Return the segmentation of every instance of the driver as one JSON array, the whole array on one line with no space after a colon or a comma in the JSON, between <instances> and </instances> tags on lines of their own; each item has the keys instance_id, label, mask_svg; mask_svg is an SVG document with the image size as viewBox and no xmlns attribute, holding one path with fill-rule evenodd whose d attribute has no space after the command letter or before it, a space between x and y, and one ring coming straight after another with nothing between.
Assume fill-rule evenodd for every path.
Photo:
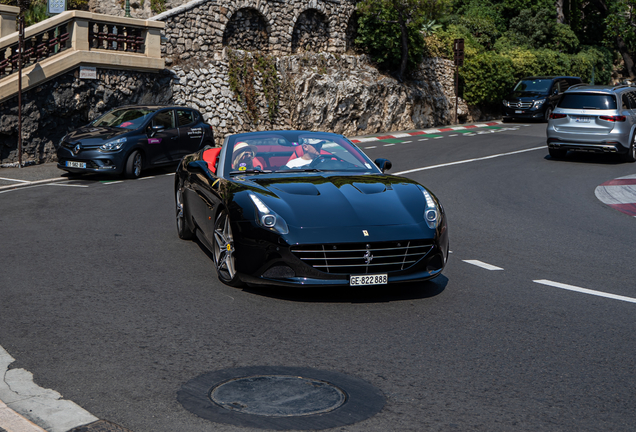
<instances>
[{"instance_id":1,"label":"driver","mask_svg":"<svg viewBox=\"0 0 636 432\"><path fill-rule=\"evenodd\" d=\"M239 142L235 144L232 155L232 169L241 171L250 170L254 169L254 158L257 152L255 147L248 144L244 142Z\"/></svg>"},{"instance_id":2,"label":"driver","mask_svg":"<svg viewBox=\"0 0 636 432\"><path fill-rule=\"evenodd\" d=\"M311 164L314 160L320 156L320 152L324 141L321 141L315 144L306 142L302 144L303 155L300 157L291 160L287 162L286 167L291 168L296 168Z\"/></svg>"}]
</instances>

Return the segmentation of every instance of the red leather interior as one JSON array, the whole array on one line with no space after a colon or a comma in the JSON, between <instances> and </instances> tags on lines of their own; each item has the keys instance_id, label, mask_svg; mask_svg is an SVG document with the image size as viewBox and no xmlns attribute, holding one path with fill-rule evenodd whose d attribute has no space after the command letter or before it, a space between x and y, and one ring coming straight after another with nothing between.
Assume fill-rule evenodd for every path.
<instances>
[{"instance_id":1,"label":"red leather interior","mask_svg":"<svg viewBox=\"0 0 636 432\"><path fill-rule=\"evenodd\" d=\"M204 151L202 156L203 160L207 162L209 170L213 173L216 173L216 166L221 148L217 147L218 148L211 148Z\"/></svg>"}]
</instances>

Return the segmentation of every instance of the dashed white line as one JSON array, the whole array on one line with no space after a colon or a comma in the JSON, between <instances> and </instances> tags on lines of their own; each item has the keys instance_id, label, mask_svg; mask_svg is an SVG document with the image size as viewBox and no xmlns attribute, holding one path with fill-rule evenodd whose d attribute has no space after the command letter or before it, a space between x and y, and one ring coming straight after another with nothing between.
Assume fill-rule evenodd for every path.
<instances>
[{"instance_id":1,"label":"dashed white line","mask_svg":"<svg viewBox=\"0 0 636 432\"><path fill-rule=\"evenodd\" d=\"M365 147L365 149L370 149L377 148L377 146L367 146L369 147Z\"/></svg>"},{"instance_id":2,"label":"dashed white line","mask_svg":"<svg viewBox=\"0 0 636 432\"><path fill-rule=\"evenodd\" d=\"M396 144L394 143L391 143L387 144L382 145L386 147L389 146L393 146Z\"/></svg>"},{"instance_id":3,"label":"dashed white line","mask_svg":"<svg viewBox=\"0 0 636 432\"><path fill-rule=\"evenodd\" d=\"M473 162L511 155L542 149L545 150L546 146L540 146L542 147L537 147L516 151L498 154L488 156L484 157L465 160L436 165L431 166L412 169L394 173L394 175L401 175L420 171L455 165Z\"/></svg>"},{"instance_id":4,"label":"dashed white line","mask_svg":"<svg viewBox=\"0 0 636 432\"><path fill-rule=\"evenodd\" d=\"M104 182L104 184L110 184L108 185L113 184L122 183L125 181L121 180L119 181L112 181Z\"/></svg>"},{"instance_id":5,"label":"dashed white line","mask_svg":"<svg viewBox=\"0 0 636 432\"><path fill-rule=\"evenodd\" d=\"M29 183L29 181L22 180L9 178L4 178L0 177L0 180L11 181L22 183Z\"/></svg>"},{"instance_id":6,"label":"dashed white line","mask_svg":"<svg viewBox=\"0 0 636 432\"><path fill-rule=\"evenodd\" d=\"M465 262L487 270L496 271L504 270L503 268L492 265L478 260L462 260Z\"/></svg>"},{"instance_id":7,"label":"dashed white line","mask_svg":"<svg viewBox=\"0 0 636 432\"><path fill-rule=\"evenodd\" d=\"M46 186L59 186L72 187L76 187L87 188L90 186L86 185L69 184L59 183L49 183L51 184L46 184Z\"/></svg>"},{"instance_id":8,"label":"dashed white line","mask_svg":"<svg viewBox=\"0 0 636 432\"><path fill-rule=\"evenodd\" d=\"M593 295L608 298L627 302L636 303L636 298L634 298L612 294L599 291L592 290L571 285L561 283L548 280L534 280L533 282L562 289Z\"/></svg>"}]
</instances>

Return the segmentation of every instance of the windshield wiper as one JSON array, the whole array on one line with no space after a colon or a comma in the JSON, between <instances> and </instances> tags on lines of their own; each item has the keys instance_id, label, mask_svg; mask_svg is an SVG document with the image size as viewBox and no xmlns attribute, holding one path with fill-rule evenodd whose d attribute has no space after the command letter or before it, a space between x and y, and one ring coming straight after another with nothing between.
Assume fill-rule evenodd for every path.
<instances>
[{"instance_id":1,"label":"windshield wiper","mask_svg":"<svg viewBox=\"0 0 636 432\"><path fill-rule=\"evenodd\" d=\"M272 171L270 170L266 170L248 169L250 170L245 170L239 171L241 170L235 170L230 172L230 175L243 174L261 174L272 173Z\"/></svg>"},{"instance_id":2,"label":"windshield wiper","mask_svg":"<svg viewBox=\"0 0 636 432\"><path fill-rule=\"evenodd\" d=\"M321 172L325 171L320 169L314 168L297 168L295 169L290 169L278 170L275 172L284 173L289 173L308 172Z\"/></svg>"}]
</instances>

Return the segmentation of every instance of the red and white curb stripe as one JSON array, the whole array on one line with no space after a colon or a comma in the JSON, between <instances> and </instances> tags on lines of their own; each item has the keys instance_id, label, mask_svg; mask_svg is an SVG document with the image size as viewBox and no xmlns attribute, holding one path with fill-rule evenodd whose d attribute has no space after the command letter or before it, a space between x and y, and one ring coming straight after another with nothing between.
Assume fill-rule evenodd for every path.
<instances>
[{"instance_id":1,"label":"red and white curb stripe","mask_svg":"<svg viewBox=\"0 0 636 432\"><path fill-rule=\"evenodd\" d=\"M395 139L406 138L429 134L436 134L442 132L450 132L460 130L465 130L476 129L491 126L496 126L502 124L501 120L492 122L461 126L451 126L442 128L421 130L417 131L392 134L391 135L368 137L360 137L352 138L350 142L357 143L368 142L389 139Z\"/></svg>"},{"instance_id":2,"label":"red and white curb stripe","mask_svg":"<svg viewBox=\"0 0 636 432\"><path fill-rule=\"evenodd\" d=\"M628 215L636 217L636 174L611 180L602 184L595 189L595 194L598 199L605 204Z\"/></svg>"}]
</instances>

